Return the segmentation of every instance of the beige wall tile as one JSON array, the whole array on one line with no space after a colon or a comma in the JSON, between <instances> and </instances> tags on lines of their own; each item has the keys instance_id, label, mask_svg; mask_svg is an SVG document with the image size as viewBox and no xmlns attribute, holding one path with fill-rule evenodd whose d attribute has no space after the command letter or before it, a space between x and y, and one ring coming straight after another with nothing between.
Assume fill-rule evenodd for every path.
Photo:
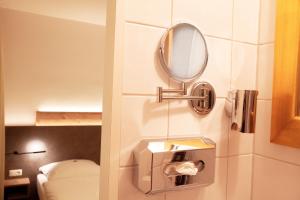
<instances>
[{"instance_id":1,"label":"beige wall tile","mask_svg":"<svg viewBox=\"0 0 300 200\"><path fill-rule=\"evenodd\" d=\"M275 32L276 4L276 0L260 0L260 28L259 43L262 44L272 42L274 42L275 36Z\"/></svg>"},{"instance_id":2,"label":"beige wall tile","mask_svg":"<svg viewBox=\"0 0 300 200\"><path fill-rule=\"evenodd\" d=\"M138 142L145 138L166 138L168 130L168 108L167 103L157 103L156 97L130 96L123 96L122 103L122 119L121 142L120 163L121 166L129 166L133 164L133 152L134 147L138 144Z\"/></svg>"},{"instance_id":3,"label":"beige wall tile","mask_svg":"<svg viewBox=\"0 0 300 200\"><path fill-rule=\"evenodd\" d=\"M214 36L219 37L231 39L232 37L232 18L233 0L208 0L210 1L204 0L184 0L186 1L178 0L173 0L173 23L185 22L189 22L194 24L205 34Z\"/></svg>"},{"instance_id":4,"label":"beige wall tile","mask_svg":"<svg viewBox=\"0 0 300 200\"><path fill-rule=\"evenodd\" d=\"M251 90L256 89L256 83L257 61L257 46L255 45L246 44L244 43L235 42L233 43L232 54L232 82L231 88L234 89L246 89Z\"/></svg>"},{"instance_id":5,"label":"beige wall tile","mask_svg":"<svg viewBox=\"0 0 300 200\"><path fill-rule=\"evenodd\" d=\"M227 170L227 158L220 158L216 160L216 167L215 180L214 184L210 185L210 186L188 190L172 192L167 192L166 195L166 200L175 200L173 199L180 200L226 200L226 192Z\"/></svg>"},{"instance_id":6,"label":"beige wall tile","mask_svg":"<svg viewBox=\"0 0 300 200\"><path fill-rule=\"evenodd\" d=\"M126 20L140 23L147 24L164 27L169 27L171 24L171 20L172 0L142 0L144 1L138 0L125 0L125 16Z\"/></svg>"},{"instance_id":7,"label":"beige wall tile","mask_svg":"<svg viewBox=\"0 0 300 200\"><path fill-rule=\"evenodd\" d=\"M259 18L260 0L234 0L233 24L233 36L234 40L251 43L256 44L258 43L259 27Z\"/></svg>"},{"instance_id":8,"label":"beige wall tile","mask_svg":"<svg viewBox=\"0 0 300 200\"><path fill-rule=\"evenodd\" d=\"M258 98L261 99L267 99L271 100L272 99L273 79L274 59L274 44L268 44L264 45L260 45L259 48L258 60L258 64L257 71L258 69L257 78L257 86L259 93Z\"/></svg>"},{"instance_id":9,"label":"beige wall tile","mask_svg":"<svg viewBox=\"0 0 300 200\"><path fill-rule=\"evenodd\" d=\"M244 156L240 156L230 157L228 160L228 173L227 200L251 200L251 195L252 173L252 155L242 155Z\"/></svg>"},{"instance_id":10,"label":"beige wall tile","mask_svg":"<svg viewBox=\"0 0 300 200\"><path fill-rule=\"evenodd\" d=\"M231 130L229 134L229 141L228 154L230 155L234 155L249 154L253 153L253 145L255 134L243 133L238 132L233 130Z\"/></svg>"},{"instance_id":11,"label":"beige wall tile","mask_svg":"<svg viewBox=\"0 0 300 200\"><path fill-rule=\"evenodd\" d=\"M126 23L125 32L125 46L124 53L125 53L123 73L123 93L146 94L156 94L157 88L159 86L168 87L168 77L161 67L160 68L159 60L157 56L157 52L158 46L160 39L165 31L165 29L160 28L156 28L148 26Z\"/></svg>"},{"instance_id":12,"label":"beige wall tile","mask_svg":"<svg viewBox=\"0 0 300 200\"><path fill-rule=\"evenodd\" d=\"M201 116L195 113L189 106L187 101L178 101L170 103L169 114L169 137L186 137L190 136L197 137L204 136L209 138L216 142L217 146L217 156L227 156L228 132L228 119L226 115L225 116L224 105L225 99L217 99L215 106L211 113L205 116Z\"/></svg>"},{"instance_id":13,"label":"beige wall tile","mask_svg":"<svg viewBox=\"0 0 300 200\"><path fill-rule=\"evenodd\" d=\"M254 166L253 189L253 200L265 200L269 199L276 200L280 200L284 199L289 200L300 200L300 192L299 188L300 186L299 182L300 178L300 166L293 165L271 159L266 158L258 156L255 156L254 161Z\"/></svg>"}]
</instances>

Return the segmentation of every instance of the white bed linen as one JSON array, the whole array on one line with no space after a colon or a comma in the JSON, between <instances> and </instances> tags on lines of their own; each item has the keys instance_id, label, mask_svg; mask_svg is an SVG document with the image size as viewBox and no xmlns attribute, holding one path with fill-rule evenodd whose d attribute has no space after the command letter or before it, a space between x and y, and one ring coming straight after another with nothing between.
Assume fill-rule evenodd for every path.
<instances>
[{"instance_id":1,"label":"white bed linen","mask_svg":"<svg viewBox=\"0 0 300 200\"><path fill-rule=\"evenodd\" d=\"M76 177L64 178L52 180L45 181L46 175L38 175L39 185L42 186L39 190L39 186L38 187L39 193L41 200L99 200L99 176L88 176Z\"/></svg>"},{"instance_id":2,"label":"white bed linen","mask_svg":"<svg viewBox=\"0 0 300 200\"><path fill-rule=\"evenodd\" d=\"M37 177L37 189L39 197L39 200L47 200L47 199L43 185L44 183L48 181L46 176L43 174L38 174Z\"/></svg>"}]
</instances>

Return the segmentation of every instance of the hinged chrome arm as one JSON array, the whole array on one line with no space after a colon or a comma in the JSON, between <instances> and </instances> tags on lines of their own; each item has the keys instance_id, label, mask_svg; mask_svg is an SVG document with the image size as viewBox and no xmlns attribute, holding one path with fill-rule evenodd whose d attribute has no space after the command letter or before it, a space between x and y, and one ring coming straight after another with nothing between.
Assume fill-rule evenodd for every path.
<instances>
[{"instance_id":1,"label":"hinged chrome arm","mask_svg":"<svg viewBox=\"0 0 300 200\"><path fill-rule=\"evenodd\" d=\"M187 91L186 84L184 83L182 83L180 89L163 89L162 87L158 87L158 96L159 102L162 102L164 100L204 100L208 98L208 95L198 96L187 96ZM174 96L168 95L170 96L166 96L162 95L165 93L172 93L181 94L184 96Z\"/></svg>"},{"instance_id":2,"label":"hinged chrome arm","mask_svg":"<svg viewBox=\"0 0 300 200\"><path fill-rule=\"evenodd\" d=\"M195 83L191 91L191 95L187 95L187 89L185 83L182 83L180 89L163 89L162 87L158 87L158 99L159 103L163 102L163 100L187 100L191 101L189 102L192 107L197 113L202 115L210 112L214 106L215 100L216 98L215 93L213 88L209 83L205 82L198 82L200 83ZM164 93L168 93L169 95L164 95ZM178 94L176 95L170 95L171 94Z\"/></svg>"},{"instance_id":3,"label":"hinged chrome arm","mask_svg":"<svg viewBox=\"0 0 300 200\"><path fill-rule=\"evenodd\" d=\"M204 100L208 99L208 96L202 96L204 97L200 96L163 96L162 93L159 97L159 102L162 102L164 100Z\"/></svg>"}]
</instances>

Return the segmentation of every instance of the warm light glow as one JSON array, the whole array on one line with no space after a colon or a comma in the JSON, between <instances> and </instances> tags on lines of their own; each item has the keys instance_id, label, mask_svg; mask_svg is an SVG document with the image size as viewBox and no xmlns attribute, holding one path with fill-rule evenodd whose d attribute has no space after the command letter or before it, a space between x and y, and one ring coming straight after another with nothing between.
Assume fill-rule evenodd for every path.
<instances>
[{"instance_id":1,"label":"warm light glow","mask_svg":"<svg viewBox=\"0 0 300 200\"><path fill-rule=\"evenodd\" d=\"M41 112L102 112L102 105L100 105L101 103L99 102L99 105L89 106L85 105L79 106L78 105L74 106L67 105L59 106L43 105L39 107L38 111Z\"/></svg>"},{"instance_id":2,"label":"warm light glow","mask_svg":"<svg viewBox=\"0 0 300 200\"><path fill-rule=\"evenodd\" d=\"M46 149L45 143L39 140L33 140L29 142L26 146L26 152L34 152L41 151L45 151Z\"/></svg>"}]
</instances>

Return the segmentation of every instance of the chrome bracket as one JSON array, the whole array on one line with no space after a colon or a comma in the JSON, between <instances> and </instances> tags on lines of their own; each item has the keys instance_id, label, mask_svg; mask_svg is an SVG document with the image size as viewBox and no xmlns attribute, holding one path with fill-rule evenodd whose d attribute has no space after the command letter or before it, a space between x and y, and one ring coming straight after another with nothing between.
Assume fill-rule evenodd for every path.
<instances>
[{"instance_id":1,"label":"chrome bracket","mask_svg":"<svg viewBox=\"0 0 300 200\"><path fill-rule=\"evenodd\" d=\"M256 90L234 90L229 92L225 102L225 109L227 116L231 118L231 129L234 130L238 131L242 133L254 133L255 131L256 119L256 111L257 99L258 91Z\"/></svg>"},{"instance_id":2,"label":"chrome bracket","mask_svg":"<svg viewBox=\"0 0 300 200\"><path fill-rule=\"evenodd\" d=\"M214 106L216 97L215 92L213 88L209 83L205 82L198 82L200 83L195 83L191 91L191 95L187 95L187 89L185 83L182 83L182 85L180 89L163 89L162 87L158 87L158 100L160 103L164 100L189 100L191 106L196 113L202 115L208 114L213 108ZM164 96L164 93L172 94L181 94L181 96L179 95L168 95Z\"/></svg>"}]
</instances>

